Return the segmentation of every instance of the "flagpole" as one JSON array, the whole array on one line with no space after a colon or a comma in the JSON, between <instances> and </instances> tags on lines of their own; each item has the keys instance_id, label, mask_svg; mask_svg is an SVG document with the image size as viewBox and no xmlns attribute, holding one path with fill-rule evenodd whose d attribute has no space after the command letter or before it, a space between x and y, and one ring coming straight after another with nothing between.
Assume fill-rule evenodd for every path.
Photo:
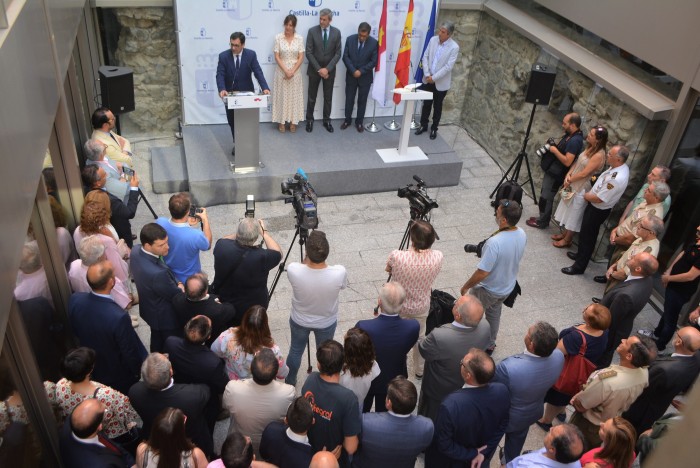
<instances>
[{"instance_id":1,"label":"flagpole","mask_svg":"<svg viewBox=\"0 0 700 468\"><path fill-rule=\"evenodd\" d=\"M394 104L394 109L392 119L390 122L386 122L384 123L384 127L392 131L396 131L400 130L401 126L395 119L396 115L397 106L398 105Z\"/></svg>"},{"instance_id":2,"label":"flagpole","mask_svg":"<svg viewBox=\"0 0 700 468\"><path fill-rule=\"evenodd\" d=\"M381 131L381 127L379 126L375 123L376 107L376 102L377 101L373 100L373 106L372 121L368 124L365 125L365 129L369 132L372 133L376 133Z\"/></svg>"}]
</instances>

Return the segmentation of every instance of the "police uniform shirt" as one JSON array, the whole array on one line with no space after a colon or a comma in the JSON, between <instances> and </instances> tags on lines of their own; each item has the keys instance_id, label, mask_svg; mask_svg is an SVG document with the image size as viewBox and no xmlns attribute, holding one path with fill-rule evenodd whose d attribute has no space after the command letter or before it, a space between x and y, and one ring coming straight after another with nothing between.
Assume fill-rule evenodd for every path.
<instances>
[{"instance_id":1,"label":"police uniform shirt","mask_svg":"<svg viewBox=\"0 0 700 468\"><path fill-rule=\"evenodd\" d=\"M603 201L600 203L592 203L595 208L602 210L609 209L615 206L623 194L627 186L629 177L629 167L625 164L615 168L610 168L601 174L591 191L595 195Z\"/></svg>"}]
</instances>

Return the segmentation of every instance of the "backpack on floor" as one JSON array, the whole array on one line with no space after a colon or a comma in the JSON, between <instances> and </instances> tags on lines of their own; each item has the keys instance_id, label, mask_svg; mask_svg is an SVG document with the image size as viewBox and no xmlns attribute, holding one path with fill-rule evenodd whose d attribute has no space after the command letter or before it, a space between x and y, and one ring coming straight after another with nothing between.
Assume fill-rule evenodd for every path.
<instances>
[{"instance_id":1,"label":"backpack on floor","mask_svg":"<svg viewBox=\"0 0 700 468\"><path fill-rule=\"evenodd\" d=\"M517 202L522 206L523 188L516 182L511 180L507 180L501 184L496 193L492 206L497 207L498 202L503 199L509 200L513 200Z\"/></svg>"}]
</instances>

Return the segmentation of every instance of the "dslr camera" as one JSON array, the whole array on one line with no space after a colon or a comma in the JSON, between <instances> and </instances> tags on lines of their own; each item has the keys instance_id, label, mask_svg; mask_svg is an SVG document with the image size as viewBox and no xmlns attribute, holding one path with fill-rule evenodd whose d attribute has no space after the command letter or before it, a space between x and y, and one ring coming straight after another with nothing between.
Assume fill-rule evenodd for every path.
<instances>
[{"instance_id":1,"label":"dslr camera","mask_svg":"<svg viewBox=\"0 0 700 468\"><path fill-rule=\"evenodd\" d=\"M191 205L190 208L188 216L196 219L200 221L201 223L201 218L198 214L203 212L203 209L198 207L194 205Z\"/></svg>"},{"instance_id":2,"label":"dslr camera","mask_svg":"<svg viewBox=\"0 0 700 468\"><path fill-rule=\"evenodd\" d=\"M554 138L550 137L551 138L548 138L546 143L535 151L536 155L540 157L542 157L547 153L550 151L551 146L556 146L556 142Z\"/></svg>"},{"instance_id":3,"label":"dslr camera","mask_svg":"<svg viewBox=\"0 0 700 468\"><path fill-rule=\"evenodd\" d=\"M427 216L432 209L438 207L438 203L429 197L427 191L425 182L418 176L414 174L413 178L417 183L417 185L409 184L405 187L399 188L397 194L399 198L404 198L408 199L411 216L411 219L418 219Z\"/></svg>"},{"instance_id":4,"label":"dslr camera","mask_svg":"<svg viewBox=\"0 0 700 468\"><path fill-rule=\"evenodd\" d=\"M305 172L300 167L292 178L288 178L281 182L281 192L285 195L291 195L285 199L285 203L291 203L296 213L296 223L298 227L304 230L317 229L319 222L317 210L317 195L310 182Z\"/></svg>"},{"instance_id":5,"label":"dslr camera","mask_svg":"<svg viewBox=\"0 0 700 468\"><path fill-rule=\"evenodd\" d=\"M482 253L483 247L486 241L486 239L475 245L473 244L465 244L464 249L466 253L475 253L478 259L482 257Z\"/></svg>"}]
</instances>

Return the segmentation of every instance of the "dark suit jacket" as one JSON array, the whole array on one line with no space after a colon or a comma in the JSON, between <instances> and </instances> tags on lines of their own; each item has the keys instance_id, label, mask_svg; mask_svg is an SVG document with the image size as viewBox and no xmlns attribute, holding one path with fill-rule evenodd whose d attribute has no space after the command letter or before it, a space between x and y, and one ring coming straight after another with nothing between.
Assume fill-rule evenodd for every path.
<instances>
[{"instance_id":1,"label":"dark suit jacket","mask_svg":"<svg viewBox=\"0 0 700 468\"><path fill-rule=\"evenodd\" d=\"M318 25L308 29L306 44L306 55L308 62L307 75L317 75L319 69L324 68L328 70L329 74L334 75L336 68L336 64L341 60L341 34L339 30L333 26L329 26L327 45L325 50L323 46L323 36L321 27Z\"/></svg>"},{"instance_id":2,"label":"dark suit jacket","mask_svg":"<svg viewBox=\"0 0 700 468\"><path fill-rule=\"evenodd\" d=\"M132 456L115 443L122 453L118 454L103 446L99 446L94 444L82 443L73 438L69 419L67 419L62 427L59 440L61 456L64 465L68 468L131 468L135 462Z\"/></svg>"},{"instance_id":3,"label":"dark suit jacket","mask_svg":"<svg viewBox=\"0 0 700 468\"><path fill-rule=\"evenodd\" d=\"M416 342L418 338L420 326L415 319L403 319L398 316L379 315L378 318L359 321L355 326L368 333L374 345L377 362L382 372L372 382L368 394L386 394L388 382L398 375L408 376L406 360L407 354Z\"/></svg>"},{"instance_id":4,"label":"dark suit jacket","mask_svg":"<svg viewBox=\"0 0 700 468\"><path fill-rule=\"evenodd\" d=\"M267 425L262 435L259 449L262 459L280 468L291 468L308 467L311 461L313 454L312 446L291 440L286 434L286 426L282 423L278 421L273 421Z\"/></svg>"},{"instance_id":5,"label":"dark suit jacket","mask_svg":"<svg viewBox=\"0 0 700 468\"><path fill-rule=\"evenodd\" d=\"M507 388L502 383L491 383L483 387L460 389L447 396L440 407L435 427L433 442L426 452L425 468L446 468L469 467L472 459L477 455L477 449L485 444L487 448L482 452L488 460L495 450L507 427L510 402L510 395Z\"/></svg>"},{"instance_id":6,"label":"dark suit jacket","mask_svg":"<svg viewBox=\"0 0 700 468\"><path fill-rule=\"evenodd\" d=\"M147 357L147 352L132 326L130 316L110 298L101 297L91 293L76 293L71 296L69 303L69 316L72 329L81 346L90 347L96 351L96 360L92 376L94 380L109 386L123 393L127 393L131 385L138 381L142 362Z\"/></svg>"},{"instance_id":7,"label":"dark suit jacket","mask_svg":"<svg viewBox=\"0 0 700 468\"><path fill-rule=\"evenodd\" d=\"M358 79L359 85L370 85L373 81L373 70L377 63L378 44L376 39L370 36L366 39L361 51L358 50L358 35L354 34L347 38L342 59L346 67L348 77L351 77L356 70L360 70L361 75Z\"/></svg>"},{"instance_id":8,"label":"dark suit jacket","mask_svg":"<svg viewBox=\"0 0 700 468\"><path fill-rule=\"evenodd\" d=\"M700 363L698 359L700 355L696 352L695 356L683 357L662 356L653 361L649 369L649 385L622 416L635 426L638 434L652 427L653 423L665 414L674 397L690 388L700 372Z\"/></svg>"},{"instance_id":9,"label":"dark suit jacket","mask_svg":"<svg viewBox=\"0 0 700 468\"><path fill-rule=\"evenodd\" d=\"M54 310L50 302L41 295L24 301L18 301L18 305L29 340L39 367L42 381L48 380L54 382L60 380L61 376L60 369L60 363L66 352L65 326L54 319Z\"/></svg>"},{"instance_id":10,"label":"dark suit jacket","mask_svg":"<svg viewBox=\"0 0 700 468\"><path fill-rule=\"evenodd\" d=\"M108 192L106 192L109 196L111 207L111 215L110 222L114 227L120 239L124 239L125 243L131 248L133 244L132 234L130 221L135 216L139 199L139 192L135 190L129 190L128 195L128 200L126 204L119 198Z\"/></svg>"},{"instance_id":11,"label":"dark suit jacket","mask_svg":"<svg viewBox=\"0 0 700 468\"><path fill-rule=\"evenodd\" d=\"M177 282L174 276L165 263L143 251L140 244L136 244L132 250L130 262L131 272L137 287L140 302L139 306L140 314L153 330L172 330L179 328L179 323L172 305L172 298L181 291L177 286Z\"/></svg>"},{"instance_id":12,"label":"dark suit jacket","mask_svg":"<svg viewBox=\"0 0 700 468\"><path fill-rule=\"evenodd\" d=\"M396 416L386 411L381 413L364 413L362 417L362 428L359 451L353 457L352 466L358 468L381 468L385 467L402 468L411 468L415 466L417 456L429 446L433 437L434 429L432 421L422 416L411 415L406 418Z\"/></svg>"},{"instance_id":13,"label":"dark suit jacket","mask_svg":"<svg viewBox=\"0 0 700 468\"><path fill-rule=\"evenodd\" d=\"M140 381L133 385L128 393L132 405L141 417L143 421L143 438L147 439L150 435L151 425L156 416L164 409L168 407L179 408L187 417L186 434L210 459L213 452L213 443L212 434L209 430L204 415L204 409L210 397L210 392L208 386L201 384L176 384L165 390L161 391L149 389L144 382Z\"/></svg>"},{"instance_id":14,"label":"dark suit jacket","mask_svg":"<svg viewBox=\"0 0 700 468\"><path fill-rule=\"evenodd\" d=\"M206 300L200 301L189 301L184 293L176 295L173 299L173 307L180 323L179 327L183 328L188 321L195 316L200 315L207 316L212 322L212 331L211 336L206 342L207 346L211 346L213 342L222 332L231 327L235 327L239 325L242 317L242 312L238 315L232 303L220 303L216 301L217 296L210 294Z\"/></svg>"},{"instance_id":15,"label":"dark suit jacket","mask_svg":"<svg viewBox=\"0 0 700 468\"><path fill-rule=\"evenodd\" d=\"M219 54L216 76L218 91L255 91L254 83L251 76L254 75L262 90L270 90L266 81L259 63L255 52L249 49L243 48L239 62L239 69L236 73L234 57L230 49L224 51Z\"/></svg>"},{"instance_id":16,"label":"dark suit jacket","mask_svg":"<svg viewBox=\"0 0 700 468\"><path fill-rule=\"evenodd\" d=\"M609 308L611 315L611 322L607 345L605 350L599 361L599 368L604 368L610 365L615 350L623 338L627 338L632 331L634 320L647 303L651 294L653 286L653 281L651 277L625 281L615 286L602 298L601 304Z\"/></svg>"},{"instance_id":17,"label":"dark suit jacket","mask_svg":"<svg viewBox=\"0 0 700 468\"><path fill-rule=\"evenodd\" d=\"M224 361L204 345L195 345L188 342L182 337L171 336L166 339L163 352L168 354L173 369L175 382L186 384L206 384L210 389L211 395L222 395L229 380L225 370Z\"/></svg>"}]
</instances>

